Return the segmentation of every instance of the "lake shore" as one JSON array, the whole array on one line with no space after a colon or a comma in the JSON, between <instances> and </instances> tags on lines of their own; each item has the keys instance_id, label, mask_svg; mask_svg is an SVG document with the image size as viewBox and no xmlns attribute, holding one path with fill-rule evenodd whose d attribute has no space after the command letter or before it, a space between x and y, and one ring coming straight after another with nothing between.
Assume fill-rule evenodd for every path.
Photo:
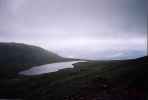
<instances>
[{"instance_id":1,"label":"lake shore","mask_svg":"<svg viewBox=\"0 0 148 100\"><path fill-rule=\"evenodd\" d=\"M146 70L147 63L142 59L143 60L136 59L138 60L122 61L94 61L82 62L75 64L74 63L75 68L69 68L63 69L58 71L43 75L28 77L18 77L14 79L2 81L0 86L1 92L1 97L3 96L11 98L21 98L25 100L46 100L50 99L55 100L97 100L102 98L102 100L112 100L116 99L125 100L130 100L136 98L140 98L136 100L146 100L147 94L147 86L146 84L148 81L145 77L145 79L142 79L147 75Z\"/></svg>"}]
</instances>

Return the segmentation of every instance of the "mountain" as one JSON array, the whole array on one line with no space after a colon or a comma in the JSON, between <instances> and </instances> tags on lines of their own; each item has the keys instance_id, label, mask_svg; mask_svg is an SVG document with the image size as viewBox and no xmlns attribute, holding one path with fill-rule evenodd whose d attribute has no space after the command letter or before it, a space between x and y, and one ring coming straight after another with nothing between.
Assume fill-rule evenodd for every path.
<instances>
[{"instance_id":1,"label":"mountain","mask_svg":"<svg viewBox=\"0 0 148 100\"><path fill-rule=\"evenodd\" d=\"M63 58L54 53L51 52L46 50L39 47L34 46L30 45L23 44L13 43L0 43L0 64L43 64L51 62L58 61L62 60Z\"/></svg>"},{"instance_id":2,"label":"mountain","mask_svg":"<svg viewBox=\"0 0 148 100\"><path fill-rule=\"evenodd\" d=\"M0 73L1 71L0 75L7 75L8 77L8 73L11 72L18 72L19 70L28 68L33 66L45 64L53 62L61 61L66 60L65 58L61 57L58 55L54 53L41 48L36 46L29 45L17 43L0 43Z\"/></svg>"},{"instance_id":3,"label":"mountain","mask_svg":"<svg viewBox=\"0 0 148 100\"><path fill-rule=\"evenodd\" d=\"M131 60L122 60L100 61L92 61L82 62L74 64L75 68L70 68L59 70L59 71L43 75L28 77L19 77L7 79L1 79L0 82L0 97L3 98L19 98L25 100L80 100L147 100L148 96L148 62L148 57L146 56L144 57L143 57Z\"/></svg>"}]
</instances>

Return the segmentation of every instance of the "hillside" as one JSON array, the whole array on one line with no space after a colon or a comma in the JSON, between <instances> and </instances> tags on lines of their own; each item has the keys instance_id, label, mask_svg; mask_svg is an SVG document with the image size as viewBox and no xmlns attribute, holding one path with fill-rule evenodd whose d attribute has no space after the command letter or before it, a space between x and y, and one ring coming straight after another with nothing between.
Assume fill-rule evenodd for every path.
<instances>
[{"instance_id":1,"label":"hillside","mask_svg":"<svg viewBox=\"0 0 148 100\"><path fill-rule=\"evenodd\" d=\"M0 70L1 74L0 72L0 77L8 75L7 76L11 75L9 74L11 73L15 73L20 70L23 69L25 69L36 65L40 65L49 63L54 62L66 60L66 59L61 57L56 54L46 50L39 47L30 45L15 43L0 43Z\"/></svg>"},{"instance_id":2,"label":"hillside","mask_svg":"<svg viewBox=\"0 0 148 100\"><path fill-rule=\"evenodd\" d=\"M148 67L147 69L148 63L148 57L144 57L133 60L117 61L119 60L111 61L93 61L83 62L75 64L75 68L70 68L61 70L57 72L51 73L45 75L30 77L18 77L17 79L13 80L6 80L1 83L1 97L5 96L6 97L21 98L25 100L50 100L48 99L57 100L147 100L148 96Z\"/></svg>"}]
</instances>

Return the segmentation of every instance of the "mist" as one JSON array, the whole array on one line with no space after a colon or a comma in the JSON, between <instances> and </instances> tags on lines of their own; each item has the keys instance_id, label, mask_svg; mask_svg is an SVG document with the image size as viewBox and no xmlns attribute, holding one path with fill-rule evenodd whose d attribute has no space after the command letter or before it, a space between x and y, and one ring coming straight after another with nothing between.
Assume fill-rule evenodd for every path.
<instances>
[{"instance_id":1,"label":"mist","mask_svg":"<svg viewBox=\"0 0 148 100\"><path fill-rule=\"evenodd\" d=\"M146 28L147 4L147 0L61 0L10 0L0 0L0 42L17 42L30 44L39 46L56 53L64 57L76 58L91 59L128 59L140 57L146 55Z\"/></svg>"}]
</instances>

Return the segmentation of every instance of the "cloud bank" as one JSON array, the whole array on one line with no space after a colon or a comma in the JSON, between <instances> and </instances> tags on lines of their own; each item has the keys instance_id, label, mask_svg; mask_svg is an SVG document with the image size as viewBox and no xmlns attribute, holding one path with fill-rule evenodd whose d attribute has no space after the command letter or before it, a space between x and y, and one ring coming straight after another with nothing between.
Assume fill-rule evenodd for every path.
<instances>
[{"instance_id":1,"label":"cloud bank","mask_svg":"<svg viewBox=\"0 0 148 100\"><path fill-rule=\"evenodd\" d=\"M146 18L148 9L147 8L147 0L10 0L0 0L0 42L21 42L40 46L57 53L63 56L70 57L84 58L99 59L114 59L133 58L141 56L146 55Z\"/></svg>"}]
</instances>

